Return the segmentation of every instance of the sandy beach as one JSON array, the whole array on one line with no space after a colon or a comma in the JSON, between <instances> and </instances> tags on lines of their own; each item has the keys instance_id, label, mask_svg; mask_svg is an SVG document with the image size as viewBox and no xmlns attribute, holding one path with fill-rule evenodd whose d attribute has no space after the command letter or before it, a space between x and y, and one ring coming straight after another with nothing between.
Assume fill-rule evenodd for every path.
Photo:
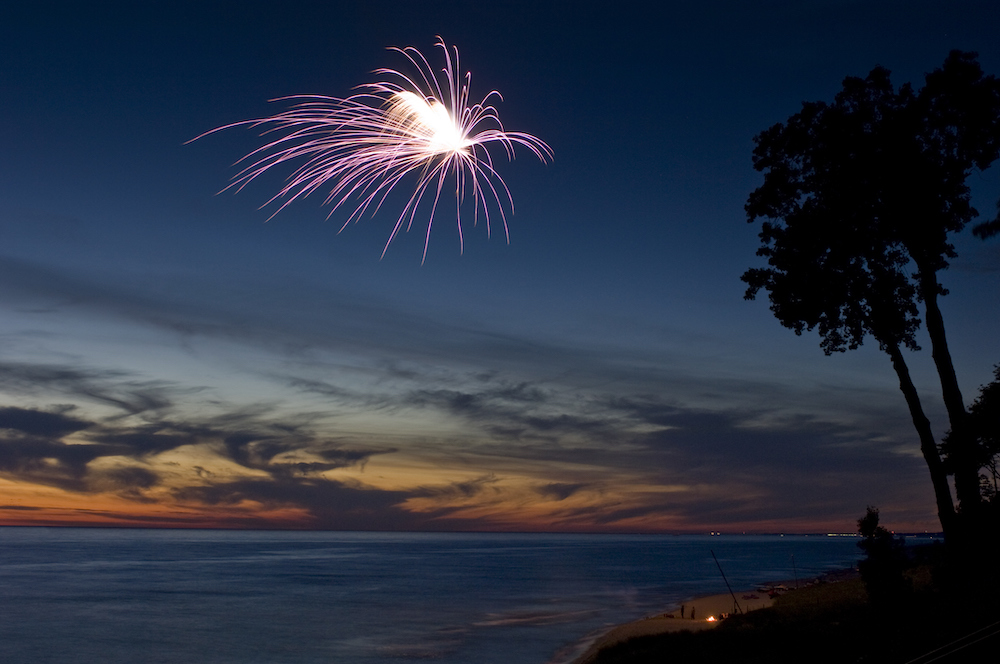
<instances>
[{"instance_id":1,"label":"sandy beach","mask_svg":"<svg viewBox=\"0 0 1000 664\"><path fill-rule=\"evenodd\" d=\"M745 590L699 597L685 602L675 610L651 616L615 627L596 639L583 654L573 660L571 664L592 664L601 649L637 637L688 630L697 631L713 628L719 624L719 619L725 614L735 613L734 596L742 613L772 606L775 601L772 596L793 589L819 583L828 583L857 578L858 574L856 567L829 571L817 577L801 580L778 581L761 584L760 588L770 589L772 593L762 590Z\"/></svg>"},{"instance_id":2,"label":"sandy beach","mask_svg":"<svg viewBox=\"0 0 1000 664\"><path fill-rule=\"evenodd\" d=\"M716 626L723 614L736 613L733 596L730 592L696 598L682 604L684 617L681 617L681 608L614 627L605 634L594 641L581 656L574 660L572 664L591 664L601 649L636 637L688 630L695 631L710 629ZM736 601L743 612L754 610L771 606L774 600L766 593L755 590L735 591Z\"/></svg>"}]
</instances>

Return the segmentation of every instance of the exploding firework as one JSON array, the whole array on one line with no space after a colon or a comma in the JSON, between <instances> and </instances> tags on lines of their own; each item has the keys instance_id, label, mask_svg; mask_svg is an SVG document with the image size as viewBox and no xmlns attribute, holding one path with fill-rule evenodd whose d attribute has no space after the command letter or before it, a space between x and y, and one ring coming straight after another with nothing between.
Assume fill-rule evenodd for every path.
<instances>
[{"instance_id":1,"label":"exploding firework","mask_svg":"<svg viewBox=\"0 0 1000 664\"><path fill-rule=\"evenodd\" d=\"M212 130L201 136L237 126L265 127L262 137L275 137L236 163L245 165L227 189L239 191L264 173L288 163L293 169L282 189L262 206L279 205L271 217L297 199L329 186L324 203L334 205L329 215L352 200L355 206L340 230L370 211L374 216L394 188L405 180L416 180L413 189L382 251L382 257L401 229L411 229L424 198L430 201L422 260L426 259L432 224L447 182L454 184L460 251L464 249L462 210L464 201L471 196L474 226L481 213L490 236L490 208L498 211L508 243L510 238L505 207L513 213L513 200L506 184L494 168L494 160L488 148L499 143L509 160L514 159L514 145L522 145L544 163L553 156L548 144L529 134L505 131L492 100L503 100L499 92L491 90L480 103L470 104L471 73L461 74L457 47L449 48L439 36L435 45L443 51L445 68L436 72L416 47L388 49L404 55L417 74L412 76L390 68L374 71L382 80L355 88L361 92L345 98L311 95L284 97L274 101L295 101L289 109L274 116L238 122Z\"/></svg>"}]
</instances>

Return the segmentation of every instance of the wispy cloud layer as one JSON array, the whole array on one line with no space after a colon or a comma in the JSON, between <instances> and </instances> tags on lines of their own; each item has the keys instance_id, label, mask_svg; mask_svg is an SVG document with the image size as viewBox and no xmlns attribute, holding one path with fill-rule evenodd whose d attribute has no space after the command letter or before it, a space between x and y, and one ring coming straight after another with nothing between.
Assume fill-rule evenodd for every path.
<instances>
[{"instance_id":1,"label":"wispy cloud layer","mask_svg":"<svg viewBox=\"0 0 1000 664\"><path fill-rule=\"evenodd\" d=\"M857 495L920 503L923 476L904 429L880 429L862 417L847 423L835 407L825 415L796 413L779 399L785 386L759 381L746 405L731 397L728 407L708 407L697 395L707 387L698 377L664 373L657 393L655 372L644 372L633 384L623 368L611 385L593 380L617 361L609 355L588 363L586 350L538 351L533 366L451 357L446 363L427 362L420 353L385 361L376 342L335 356L352 367L342 372L326 360L336 340L326 340L324 347L309 350L289 342L285 370L242 370L247 380L271 387L271 397L241 404L229 386L146 379L113 362L103 368L72 361L56 363L7 362L0 366L0 391L46 405L0 408L0 477L23 489L36 485L60 491L65 504L52 519L59 520L66 505L112 499L114 510L88 510L88 518L171 524L369 529L693 530L712 528L804 529L844 522L842 514L857 512ZM12 503L5 522L45 522L46 515ZM180 363L198 353L189 339L171 352ZM760 387L773 389L774 407L764 410L760 405ZM928 517L919 508L898 516L917 524ZM712 386L739 395L739 380ZM885 482L884 466L898 468L893 482ZM301 365L302 355L313 355L319 362Z\"/></svg>"}]
</instances>

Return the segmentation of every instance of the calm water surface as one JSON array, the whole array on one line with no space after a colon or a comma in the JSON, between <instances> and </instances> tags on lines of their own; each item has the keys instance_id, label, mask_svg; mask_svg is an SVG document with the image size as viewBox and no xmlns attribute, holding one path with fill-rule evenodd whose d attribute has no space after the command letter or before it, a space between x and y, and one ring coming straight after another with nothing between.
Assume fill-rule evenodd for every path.
<instances>
[{"instance_id":1,"label":"calm water surface","mask_svg":"<svg viewBox=\"0 0 1000 664\"><path fill-rule=\"evenodd\" d=\"M612 625L657 612L696 595L726 591L711 553L713 549L734 589L746 589L764 581L812 576L827 570L852 566L859 556L855 538L816 536L647 536L495 534L331 533L45 528L0 528L0 661L15 663L131 664L135 663L224 664L398 663L416 660L453 664L559 664L569 661L594 637Z\"/></svg>"}]
</instances>

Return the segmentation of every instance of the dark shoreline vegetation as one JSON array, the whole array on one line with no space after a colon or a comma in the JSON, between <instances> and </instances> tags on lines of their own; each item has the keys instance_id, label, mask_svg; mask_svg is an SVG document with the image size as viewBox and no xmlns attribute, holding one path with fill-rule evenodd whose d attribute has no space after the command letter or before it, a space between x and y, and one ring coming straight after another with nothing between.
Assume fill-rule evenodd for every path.
<instances>
[{"instance_id":1,"label":"dark shoreline vegetation","mask_svg":"<svg viewBox=\"0 0 1000 664\"><path fill-rule=\"evenodd\" d=\"M767 664L807 662L928 664L932 661L944 664L977 661L994 661L1000 639L1000 605L996 600L1000 587L996 572L979 579L969 579L949 567L944 544L909 546L902 571L903 582L891 597L871 598L872 578L856 578L817 583L785 593L777 599L773 607L728 617L717 628L699 632L686 631L634 638L601 650L589 664L703 664L731 661Z\"/></svg>"}]
</instances>

